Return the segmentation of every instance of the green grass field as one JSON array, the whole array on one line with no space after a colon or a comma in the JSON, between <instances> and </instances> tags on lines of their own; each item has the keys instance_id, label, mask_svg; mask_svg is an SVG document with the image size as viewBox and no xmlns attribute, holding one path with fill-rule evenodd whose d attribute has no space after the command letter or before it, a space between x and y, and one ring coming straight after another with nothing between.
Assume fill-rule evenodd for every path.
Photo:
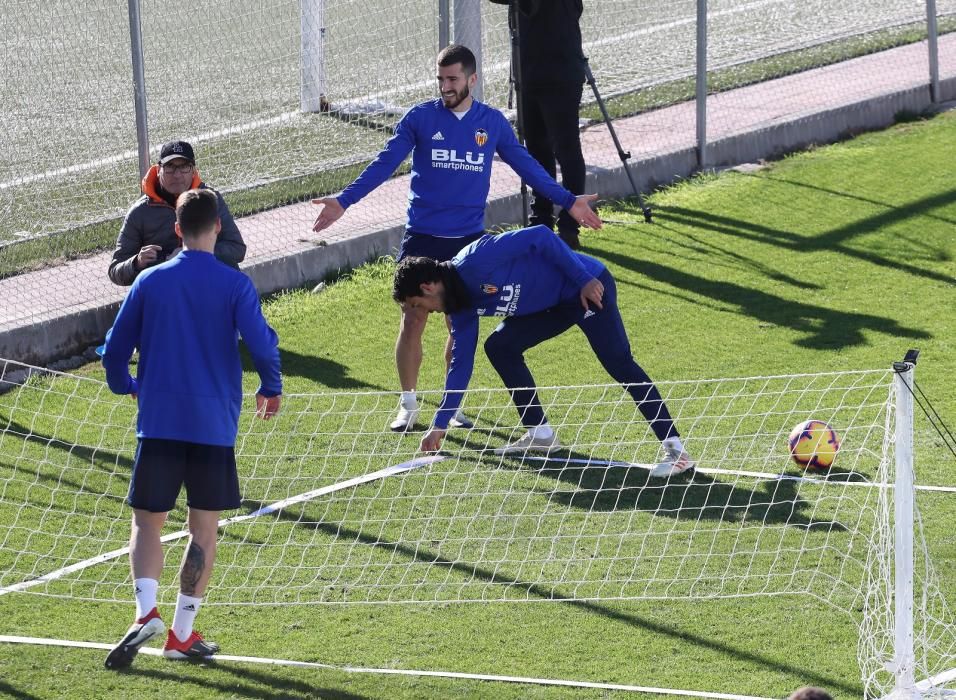
<instances>
[{"instance_id":1,"label":"green grass field","mask_svg":"<svg viewBox=\"0 0 956 700\"><path fill-rule=\"evenodd\" d=\"M393 478L289 509L284 515L224 529L218 584L196 624L229 653L366 667L438 670L580 680L774 697L805 683L821 685L841 699L863 695L856 655L861 570L853 565L865 547L852 533L869 526L876 491L706 475L664 486L635 473L553 468L482 458L476 449L504 441L515 418L496 390L501 384L480 352L472 385L480 430L448 444L460 457L426 472ZM740 459L734 467L770 472L786 464L786 448L775 438L795 414L781 408L771 383L760 400L728 400L697 422L706 395L688 395L692 380L887 368L911 346L923 349L916 379L948 424L956 424L955 337L956 169L951 154L956 112L779 160L756 172L703 176L653 195L655 222L647 226L633 203L608 203L601 212L618 223L584 235L587 252L604 260L614 273L635 356L679 407L686 437L705 467ZM264 311L281 336L287 400L284 415L270 425L254 424L239 447L245 484L243 511L369 471L413 456L418 438L382 434L394 381L392 351L398 311L389 300L391 263L367 265L319 294L296 290L267 299ZM38 377L0 400L0 586L124 545L127 515L122 505L133 447L133 406L105 392L100 367L88 365L77 380ZM616 697L622 693L436 678L409 678L233 663L178 665L142 655L127 673L105 672L100 651L1 644L0 692L21 697L490 697ZM121 557L41 589L99 602L19 593L0 596L0 633L113 643L125 629L132 609L127 599L125 561ZM602 457L654 459L646 431L618 399L581 421L579 407L561 391L543 391L578 445ZM603 383L607 378L576 329L530 352L529 362L541 387ZM952 493L919 493L926 540L945 596L956 601L956 501ZM952 486L953 455L919 415L915 430L918 483ZM850 428L843 440L855 472L873 479L880 437ZM389 599L520 598L523 602L315 605L308 601ZM421 387L440 387L442 328L431 323ZM805 594L711 599L712 595L752 592L762 579ZM878 391L858 415L840 424L882 426ZM712 436L748 435L747 444L720 445ZM174 594L172 564L164 575L164 601ZM824 395L849 406L854 389ZM626 576L606 554L610 549L629 569ZM169 564L181 555L181 543L170 548Z\"/></svg>"}]
</instances>

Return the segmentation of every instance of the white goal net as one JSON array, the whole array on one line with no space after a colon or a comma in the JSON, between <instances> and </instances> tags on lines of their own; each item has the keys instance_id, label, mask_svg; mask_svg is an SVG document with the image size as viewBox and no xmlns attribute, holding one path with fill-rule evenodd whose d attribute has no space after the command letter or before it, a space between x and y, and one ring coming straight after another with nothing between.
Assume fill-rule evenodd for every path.
<instances>
[{"instance_id":1,"label":"white goal net","mask_svg":"<svg viewBox=\"0 0 956 700\"><path fill-rule=\"evenodd\" d=\"M894 499L897 382L890 370L658 383L698 469L694 474L659 480L648 475L661 447L630 397L618 384L541 388L540 399L565 448L550 455L498 456L493 450L523 433L507 391L481 388L467 392L464 404L476 427L449 431L442 453L427 458L417 453L420 431L400 436L385 429L396 407L395 392L344 392L285 396L282 414L269 423L244 415L236 450L244 504L238 513L224 513L215 574L206 602L215 605L279 605L569 600L706 599L790 594L814 598L860 627L859 658L868 693L893 689L896 654ZM135 445L135 403L92 378L37 371L12 362L0 363L0 594L59 596L85 600L129 602L131 585L127 557L130 512L124 504ZM955 653L953 626L931 565L917 509L910 526L915 536L915 615L912 627L918 679L938 676ZM833 425L843 443L831 470L805 472L790 459L787 437L793 426L812 417ZM186 541L182 498L166 529L166 570L159 600L169 604L176 596L175 575ZM422 393L427 410L441 397Z\"/></svg>"}]
</instances>

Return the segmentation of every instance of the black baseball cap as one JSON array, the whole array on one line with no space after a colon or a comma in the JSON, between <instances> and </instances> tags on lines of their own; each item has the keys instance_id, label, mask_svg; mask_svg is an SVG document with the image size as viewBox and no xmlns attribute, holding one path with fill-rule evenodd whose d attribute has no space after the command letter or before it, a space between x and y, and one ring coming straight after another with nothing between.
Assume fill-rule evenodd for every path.
<instances>
[{"instance_id":1,"label":"black baseball cap","mask_svg":"<svg viewBox=\"0 0 956 700\"><path fill-rule=\"evenodd\" d=\"M161 165L173 160L181 158L189 161L195 164L195 158L192 146L187 141L172 141L164 144L161 149L159 161Z\"/></svg>"}]
</instances>

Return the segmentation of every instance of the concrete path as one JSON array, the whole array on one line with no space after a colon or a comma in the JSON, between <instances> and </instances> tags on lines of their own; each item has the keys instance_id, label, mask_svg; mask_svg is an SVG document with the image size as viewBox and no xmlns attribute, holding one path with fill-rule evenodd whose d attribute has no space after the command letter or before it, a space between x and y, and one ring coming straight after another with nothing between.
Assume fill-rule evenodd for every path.
<instances>
[{"instance_id":1,"label":"concrete path","mask_svg":"<svg viewBox=\"0 0 956 700\"><path fill-rule=\"evenodd\" d=\"M708 97L708 166L750 162L814 143L827 143L851 131L886 127L900 111L920 112L931 106L928 85L928 61L925 41ZM397 248L404 222L409 177L395 177L352 208L329 230L320 235L310 231L317 210L308 201L245 217L238 222L249 249L244 266L263 294L312 282ZM103 337L126 290L111 283L105 275L110 257L107 252L0 281L0 357L40 365L80 351ZM671 182L697 169L695 103L689 102L613 122L624 148L632 153L631 169L642 189ZM606 126L594 124L581 134L588 171L588 190L610 198L630 195L631 189ZM491 226L520 220L519 180L509 167L500 162L494 169L486 223ZM956 100L956 33L939 38L941 100Z\"/></svg>"}]
</instances>

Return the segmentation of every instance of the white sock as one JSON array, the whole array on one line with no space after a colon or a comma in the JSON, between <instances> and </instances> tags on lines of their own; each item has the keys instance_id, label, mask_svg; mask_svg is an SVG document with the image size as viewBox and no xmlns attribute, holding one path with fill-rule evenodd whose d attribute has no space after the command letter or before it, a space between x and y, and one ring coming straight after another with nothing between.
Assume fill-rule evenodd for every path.
<instances>
[{"instance_id":1,"label":"white sock","mask_svg":"<svg viewBox=\"0 0 956 700\"><path fill-rule=\"evenodd\" d=\"M194 620L199 609L202 599L201 597L192 597L179 593L177 600L177 604L171 629L180 641L186 641L192 633Z\"/></svg>"},{"instance_id":2,"label":"white sock","mask_svg":"<svg viewBox=\"0 0 956 700\"><path fill-rule=\"evenodd\" d=\"M156 605L158 585L158 580L147 578L139 578L134 580L134 591L136 603L136 619L139 620L149 613Z\"/></svg>"},{"instance_id":3,"label":"white sock","mask_svg":"<svg viewBox=\"0 0 956 700\"><path fill-rule=\"evenodd\" d=\"M547 422L545 422L538 426L530 428L529 432L531 433L533 439L542 440L550 440L554 435L554 431Z\"/></svg>"},{"instance_id":4,"label":"white sock","mask_svg":"<svg viewBox=\"0 0 956 700\"><path fill-rule=\"evenodd\" d=\"M417 398L415 389L410 391L401 391L401 404L404 408L409 409L417 408Z\"/></svg>"}]
</instances>

